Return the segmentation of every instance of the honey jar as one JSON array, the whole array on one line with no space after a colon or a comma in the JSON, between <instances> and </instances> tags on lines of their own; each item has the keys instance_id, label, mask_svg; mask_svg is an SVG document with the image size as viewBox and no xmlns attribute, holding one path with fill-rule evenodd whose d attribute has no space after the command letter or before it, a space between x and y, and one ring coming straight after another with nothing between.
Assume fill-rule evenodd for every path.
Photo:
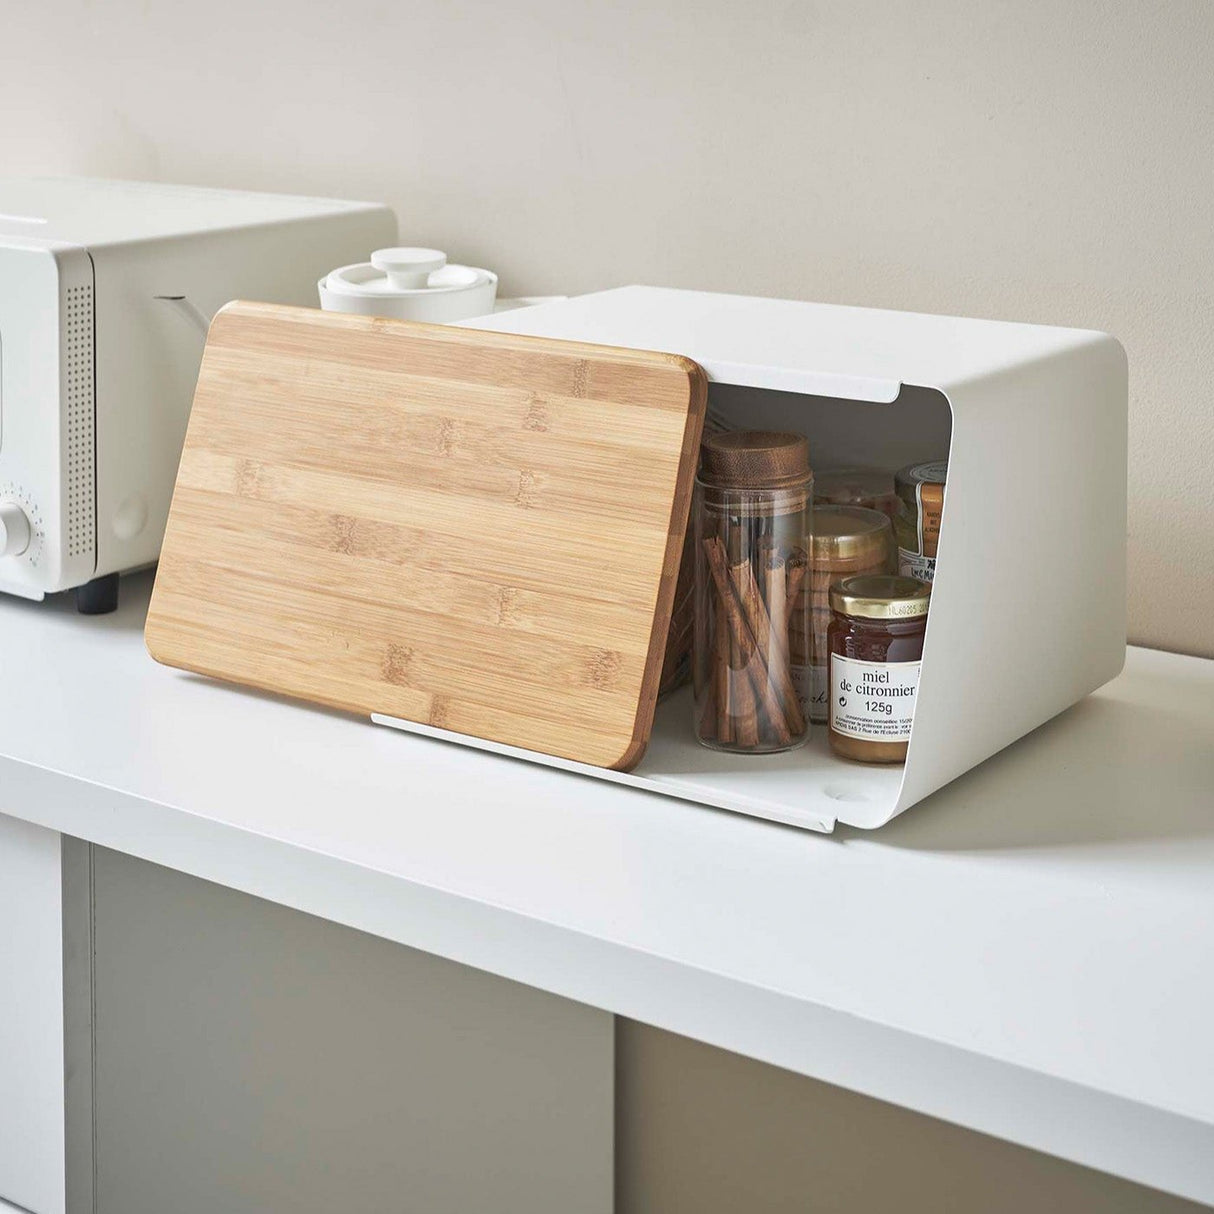
<instances>
[{"instance_id":1,"label":"honey jar","mask_svg":"<svg viewBox=\"0 0 1214 1214\"><path fill-rule=\"evenodd\" d=\"M810 569L804 593L808 610L794 614L794 629L807 622L810 631L808 636L795 631L792 637L794 662L800 666L808 655L809 679L808 702L810 721L823 722L827 721L827 630L831 618L829 596L830 586L844 577L896 572L895 544L891 523L887 515L876 510L854 506L823 506L815 508L810 546Z\"/></svg>"},{"instance_id":2,"label":"honey jar","mask_svg":"<svg viewBox=\"0 0 1214 1214\"><path fill-rule=\"evenodd\" d=\"M899 575L869 575L843 579L830 588L832 618L828 630L829 666L829 745L836 754L851 760L872 763L903 762L906 757L914 713L931 590L930 583Z\"/></svg>"}]
</instances>

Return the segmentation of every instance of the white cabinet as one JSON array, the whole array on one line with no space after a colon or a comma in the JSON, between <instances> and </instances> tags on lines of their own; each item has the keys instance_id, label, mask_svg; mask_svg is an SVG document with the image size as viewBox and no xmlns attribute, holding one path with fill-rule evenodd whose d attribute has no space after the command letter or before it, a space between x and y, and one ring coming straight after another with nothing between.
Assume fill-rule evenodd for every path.
<instances>
[{"instance_id":1,"label":"white cabinet","mask_svg":"<svg viewBox=\"0 0 1214 1214\"><path fill-rule=\"evenodd\" d=\"M61 836L51 831L0 815L0 1198L38 1214L62 1214L65 1208L65 1146Z\"/></svg>"},{"instance_id":2,"label":"white cabinet","mask_svg":"<svg viewBox=\"0 0 1214 1214\"><path fill-rule=\"evenodd\" d=\"M100 1214L317 1214L338 1211L417 1211L426 1214L611 1214L613 1185L614 1026L611 1014L103 848L94 848L97 1153L95 1210Z\"/></svg>"},{"instance_id":3,"label":"white cabinet","mask_svg":"<svg viewBox=\"0 0 1214 1214\"><path fill-rule=\"evenodd\" d=\"M12 1208L37 1214L58 1214L92 1209L92 862L90 845L0 814L0 1214Z\"/></svg>"}]
</instances>

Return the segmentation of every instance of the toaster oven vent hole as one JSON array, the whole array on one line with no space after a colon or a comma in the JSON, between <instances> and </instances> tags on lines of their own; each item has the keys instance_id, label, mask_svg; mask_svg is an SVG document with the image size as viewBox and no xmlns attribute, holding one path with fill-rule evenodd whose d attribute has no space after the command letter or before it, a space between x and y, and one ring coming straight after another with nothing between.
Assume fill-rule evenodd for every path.
<instances>
[{"instance_id":1,"label":"toaster oven vent hole","mask_svg":"<svg viewBox=\"0 0 1214 1214\"><path fill-rule=\"evenodd\" d=\"M67 554L69 558L92 555L95 547L94 435L93 290L91 284L69 288L67 294L66 349L67 439L66 445L68 498L67 507Z\"/></svg>"}]
</instances>

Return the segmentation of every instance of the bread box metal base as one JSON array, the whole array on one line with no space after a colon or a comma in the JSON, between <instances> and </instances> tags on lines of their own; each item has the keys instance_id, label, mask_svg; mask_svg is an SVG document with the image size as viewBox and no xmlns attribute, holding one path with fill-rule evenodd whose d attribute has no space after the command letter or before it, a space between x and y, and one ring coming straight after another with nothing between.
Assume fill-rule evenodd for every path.
<instances>
[{"instance_id":1,"label":"bread box metal base","mask_svg":"<svg viewBox=\"0 0 1214 1214\"><path fill-rule=\"evenodd\" d=\"M648 749L639 764L630 772L612 771L377 714L371 718L376 723L674 797L807 829L830 832L850 808L891 804L902 780L902 767L863 767L836 759L827 748L824 727L816 727L809 743L799 749L766 756L739 755L713 750L698 744L691 730L692 712L690 690L685 687L658 704Z\"/></svg>"}]
</instances>

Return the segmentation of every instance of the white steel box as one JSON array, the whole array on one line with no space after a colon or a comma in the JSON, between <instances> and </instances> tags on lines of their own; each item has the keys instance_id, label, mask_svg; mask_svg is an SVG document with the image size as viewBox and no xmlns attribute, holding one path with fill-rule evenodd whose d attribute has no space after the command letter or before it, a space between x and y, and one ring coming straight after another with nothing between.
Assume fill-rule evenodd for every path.
<instances>
[{"instance_id":1,"label":"white steel box","mask_svg":"<svg viewBox=\"0 0 1214 1214\"><path fill-rule=\"evenodd\" d=\"M710 404L738 426L799 430L809 436L815 466L863 463L892 468L948 451L949 472L915 718L905 766L872 767L836 759L827 749L824 726L802 750L768 757L717 754L693 741L687 691L660 705L649 750L633 772L610 772L393 719L379 722L795 825L830 831L836 822L876 828L1118 675L1125 655L1127 365L1121 344L1099 332L631 286L465 323L469 327L656 350L689 356L704 366L710 381Z\"/></svg>"}]
</instances>

